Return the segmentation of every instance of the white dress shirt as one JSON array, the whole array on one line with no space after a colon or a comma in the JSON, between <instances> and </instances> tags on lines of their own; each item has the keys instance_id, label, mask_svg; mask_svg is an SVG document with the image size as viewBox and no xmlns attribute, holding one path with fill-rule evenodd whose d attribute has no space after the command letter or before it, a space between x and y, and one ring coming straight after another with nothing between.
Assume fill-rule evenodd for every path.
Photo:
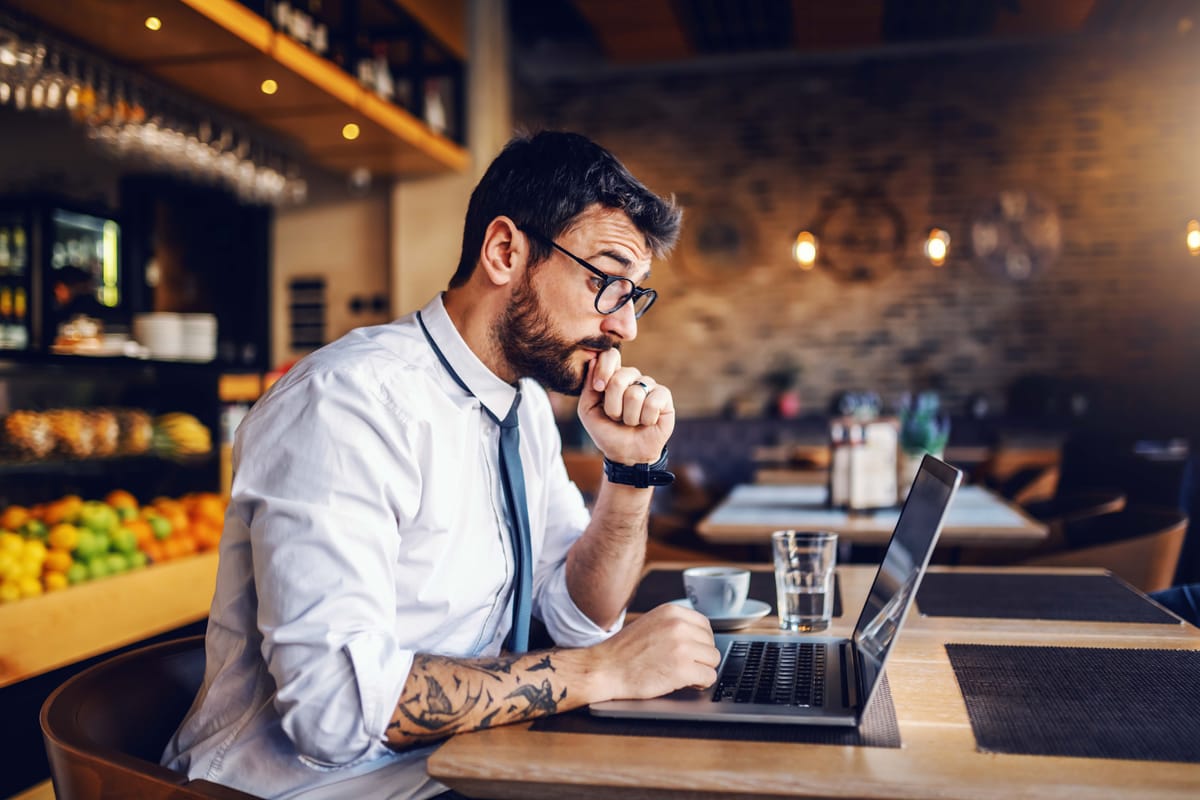
<instances>
[{"instance_id":1,"label":"white dress shirt","mask_svg":"<svg viewBox=\"0 0 1200 800\"><path fill-rule=\"evenodd\" d=\"M186 773L267 797L424 798L445 790L424 773L430 747L396 754L383 741L416 652L465 657L496 655L511 625L513 558L506 504L499 475L499 429L482 408L504 419L516 390L488 370L459 335L438 296L420 312L431 336L473 395L464 392L440 363L412 314L388 325L357 329L299 362L257 403L238 429L234 449L235 474L206 641L207 668L198 698L164 753L164 764ZM616 631L601 629L576 607L565 584L565 556L590 520L581 495L566 475L548 397L536 382L523 380L519 424L534 559L533 610L560 646L591 646Z\"/></svg>"}]
</instances>

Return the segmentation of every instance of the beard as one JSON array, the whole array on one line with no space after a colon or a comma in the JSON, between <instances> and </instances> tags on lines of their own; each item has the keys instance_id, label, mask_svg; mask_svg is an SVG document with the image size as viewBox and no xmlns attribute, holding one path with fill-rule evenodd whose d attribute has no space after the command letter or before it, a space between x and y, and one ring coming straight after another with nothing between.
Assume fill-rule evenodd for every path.
<instances>
[{"instance_id":1,"label":"beard","mask_svg":"<svg viewBox=\"0 0 1200 800\"><path fill-rule=\"evenodd\" d=\"M619 342L605 336L591 337L572 342L565 341L553 331L551 320L532 288L527 271L520 284L515 290L505 311L493 326L493 335L506 361L518 378L527 377L535 379L546 388L559 393L576 396L581 393L587 369L573 366L572 358L580 349L605 350L619 348Z\"/></svg>"}]
</instances>

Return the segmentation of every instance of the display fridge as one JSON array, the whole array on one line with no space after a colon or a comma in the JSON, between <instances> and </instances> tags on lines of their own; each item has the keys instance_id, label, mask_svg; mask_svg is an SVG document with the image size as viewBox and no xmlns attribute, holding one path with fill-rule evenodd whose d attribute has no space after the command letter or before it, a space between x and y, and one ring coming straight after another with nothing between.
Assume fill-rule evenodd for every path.
<instances>
[{"instance_id":1,"label":"display fridge","mask_svg":"<svg viewBox=\"0 0 1200 800\"><path fill-rule=\"evenodd\" d=\"M97 318L106 323L128 318L121 254L120 225L111 214L43 198L9 198L0 201L0 350L47 352L53 348L61 325L80 314Z\"/></svg>"}]
</instances>

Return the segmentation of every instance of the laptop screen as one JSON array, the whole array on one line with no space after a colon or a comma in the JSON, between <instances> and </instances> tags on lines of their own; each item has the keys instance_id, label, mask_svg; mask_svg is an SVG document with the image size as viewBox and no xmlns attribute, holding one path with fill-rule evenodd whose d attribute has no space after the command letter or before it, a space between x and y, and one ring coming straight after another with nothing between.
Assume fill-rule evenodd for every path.
<instances>
[{"instance_id":1,"label":"laptop screen","mask_svg":"<svg viewBox=\"0 0 1200 800\"><path fill-rule=\"evenodd\" d=\"M961 472L927 455L914 481L855 629L854 640L863 681L864 697L869 697L882 672L884 663L928 563L941 528L945 512L961 479Z\"/></svg>"}]
</instances>

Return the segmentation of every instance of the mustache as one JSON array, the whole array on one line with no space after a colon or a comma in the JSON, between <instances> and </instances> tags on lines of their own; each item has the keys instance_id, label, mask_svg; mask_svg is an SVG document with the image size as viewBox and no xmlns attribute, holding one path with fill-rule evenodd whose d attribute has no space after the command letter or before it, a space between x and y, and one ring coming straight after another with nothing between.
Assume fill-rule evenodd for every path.
<instances>
[{"instance_id":1,"label":"mustache","mask_svg":"<svg viewBox=\"0 0 1200 800\"><path fill-rule=\"evenodd\" d=\"M602 352L612 349L621 350L621 342L617 339L605 336L587 338L577 341L576 348L584 348Z\"/></svg>"}]
</instances>

